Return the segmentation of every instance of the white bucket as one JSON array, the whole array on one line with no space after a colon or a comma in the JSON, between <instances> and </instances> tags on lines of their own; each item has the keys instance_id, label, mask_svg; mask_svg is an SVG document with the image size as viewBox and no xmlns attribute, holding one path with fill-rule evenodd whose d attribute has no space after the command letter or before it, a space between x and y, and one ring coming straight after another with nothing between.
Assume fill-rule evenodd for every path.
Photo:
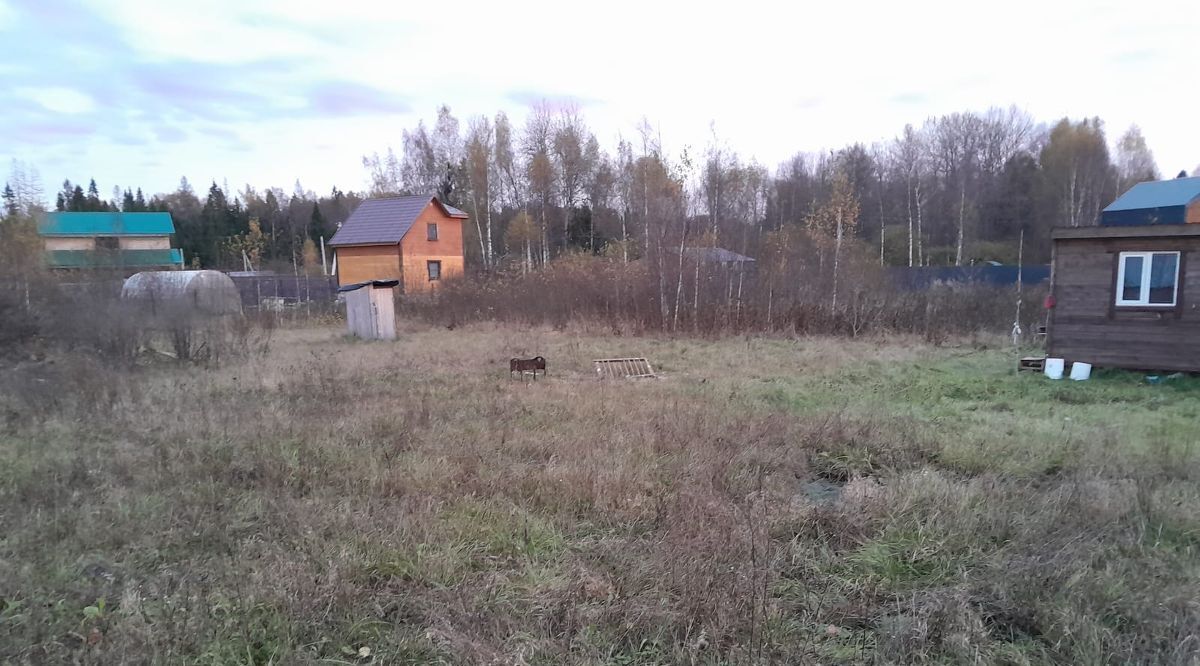
<instances>
[{"instance_id":1,"label":"white bucket","mask_svg":"<svg viewBox=\"0 0 1200 666\"><path fill-rule=\"evenodd\" d=\"M1048 378L1057 380L1063 378L1065 364L1065 360L1061 358L1046 358L1044 365L1044 373Z\"/></svg>"},{"instance_id":2,"label":"white bucket","mask_svg":"<svg viewBox=\"0 0 1200 666\"><path fill-rule=\"evenodd\" d=\"M1074 362L1071 369L1070 376L1070 380L1080 381L1089 379L1092 365L1088 363Z\"/></svg>"}]
</instances>

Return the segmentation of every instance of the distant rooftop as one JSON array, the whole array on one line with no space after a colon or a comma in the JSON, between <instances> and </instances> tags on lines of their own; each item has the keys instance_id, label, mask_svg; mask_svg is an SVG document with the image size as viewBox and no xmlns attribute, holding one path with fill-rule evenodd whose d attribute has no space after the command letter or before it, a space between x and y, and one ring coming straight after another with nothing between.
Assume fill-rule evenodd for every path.
<instances>
[{"instance_id":1,"label":"distant rooftop","mask_svg":"<svg viewBox=\"0 0 1200 666\"><path fill-rule=\"evenodd\" d=\"M719 247L695 247L691 248L687 248L684 252L687 257L706 263L753 263L756 259Z\"/></svg>"},{"instance_id":2,"label":"distant rooftop","mask_svg":"<svg viewBox=\"0 0 1200 666\"><path fill-rule=\"evenodd\" d=\"M173 234L175 231L170 213L161 212L142 212L134 213L112 212L54 212L46 214L39 222L38 229L41 236L160 236Z\"/></svg>"}]
</instances>

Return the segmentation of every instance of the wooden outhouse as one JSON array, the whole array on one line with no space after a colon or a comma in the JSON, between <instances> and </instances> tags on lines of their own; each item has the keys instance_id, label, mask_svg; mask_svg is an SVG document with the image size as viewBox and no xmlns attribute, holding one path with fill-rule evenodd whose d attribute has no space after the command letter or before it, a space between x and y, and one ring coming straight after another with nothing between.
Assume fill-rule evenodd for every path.
<instances>
[{"instance_id":1,"label":"wooden outhouse","mask_svg":"<svg viewBox=\"0 0 1200 666\"><path fill-rule=\"evenodd\" d=\"M419 293L432 291L442 281L460 276L464 273L463 223L469 218L463 211L443 203L435 196L425 195L370 199L362 202L328 243L335 249L338 284L344 286L371 280L398 280L403 293Z\"/></svg>"},{"instance_id":2,"label":"wooden outhouse","mask_svg":"<svg viewBox=\"0 0 1200 666\"><path fill-rule=\"evenodd\" d=\"M1103 211L1099 226L1055 229L1052 233L1052 268L1047 327L1047 356L1090 363L1096 366L1133 369L1200 372L1200 177L1140 183Z\"/></svg>"},{"instance_id":3,"label":"wooden outhouse","mask_svg":"<svg viewBox=\"0 0 1200 666\"><path fill-rule=\"evenodd\" d=\"M348 327L351 334L363 339L394 340L396 336L394 305L395 290L399 280L373 280L340 287L339 292L345 296Z\"/></svg>"}]
</instances>

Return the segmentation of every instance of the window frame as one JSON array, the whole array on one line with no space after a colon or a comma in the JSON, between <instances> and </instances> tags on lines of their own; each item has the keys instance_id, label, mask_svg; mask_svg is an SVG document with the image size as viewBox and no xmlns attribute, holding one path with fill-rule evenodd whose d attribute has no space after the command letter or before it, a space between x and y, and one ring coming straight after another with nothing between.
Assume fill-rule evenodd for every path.
<instances>
[{"instance_id":1,"label":"window frame","mask_svg":"<svg viewBox=\"0 0 1200 666\"><path fill-rule=\"evenodd\" d=\"M440 281L441 277L441 260L426 260L427 268L427 277L430 282ZM432 270L436 265L436 276L434 270Z\"/></svg>"},{"instance_id":2,"label":"window frame","mask_svg":"<svg viewBox=\"0 0 1200 666\"><path fill-rule=\"evenodd\" d=\"M1180 251L1133 251L1118 253L1117 270L1114 299L1115 306L1119 308L1154 308L1169 309L1177 307L1179 301L1180 271L1182 256ZM1175 255L1175 267L1173 281L1172 300L1168 303L1150 303L1150 281L1154 255ZM1123 298L1125 286L1126 260L1133 257L1138 257L1142 259L1141 281L1139 287L1139 298L1132 300Z\"/></svg>"},{"instance_id":3,"label":"window frame","mask_svg":"<svg viewBox=\"0 0 1200 666\"><path fill-rule=\"evenodd\" d=\"M427 223L427 241L434 242L439 241L439 231L437 223Z\"/></svg>"}]
</instances>

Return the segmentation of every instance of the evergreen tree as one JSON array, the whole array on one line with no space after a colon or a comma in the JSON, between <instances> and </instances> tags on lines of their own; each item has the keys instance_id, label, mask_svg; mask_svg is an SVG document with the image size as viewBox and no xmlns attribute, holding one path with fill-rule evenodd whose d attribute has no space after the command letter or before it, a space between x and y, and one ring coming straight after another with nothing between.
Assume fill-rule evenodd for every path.
<instances>
[{"instance_id":1,"label":"evergreen tree","mask_svg":"<svg viewBox=\"0 0 1200 666\"><path fill-rule=\"evenodd\" d=\"M72 210L71 205L73 198L75 188L69 179L65 179L62 184L62 188L57 196L56 201L57 210L62 211L67 211Z\"/></svg>"},{"instance_id":2,"label":"evergreen tree","mask_svg":"<svg viewBox=\"0 0 1200 666\"><path fill-rule=\"evenodd\" d=\"M123 194L121 209L124 212L134 212L137 210L133 195L130 189L126 188Z\"/></svg>"},{"instance_id":3,"label":"evergreen tree","mask_svg":"<svg viewBox=\"0 0 1200 666\"><path fill-rule=\"evenodd\" d=\"M18 214L19 210L18 204L16 200L16 196L10 184L6 183L3 193L4 205L4 209L7 216L14 217Z\"/></svg>"},{"instance_id":4,"label":"evergreen tree","mask_svg":"<svg viewBox=\"0 0 1200 666\"><path fill-rule=\"evenodd\" d=\"M312 209L311 219L309 227L309 238L315 242L319 242L326 232L326 221L321 212L318 203L314 202Z\"/></svg>"},{"instance_id":5,"label":"evergreen tree","mask_svg":"<svg viewBox=\"0 0 1200 666\"><path fill-rule=\"evenodd\" d=\"M138 187L134 198L135 210L141 212L145 212L149 210L141 188Z\"/></svg>"},{"instance_id":6,"label":"evergreen tree","mask_svg":"<svg viewBox=\"0 0 1200 666\"><path fill-rule=\"evenodd\" d=\"M93 212L103 211L107 208L105 204L100 198L97 185L94 179L91 179L88 188L86 198L86 211Z\"/></svg>"},{"instance_id":7,"label":"evergreen tree","mask_svg":"<svg viewBox=\"0 0 1200 666\"><path fill-rule=\"evenodd\" d=\"M87 201L83 190L81 186L76 185L71 195L67 209L72 212L82 212L87 210Z\"/></svg>"}]
</instances>

